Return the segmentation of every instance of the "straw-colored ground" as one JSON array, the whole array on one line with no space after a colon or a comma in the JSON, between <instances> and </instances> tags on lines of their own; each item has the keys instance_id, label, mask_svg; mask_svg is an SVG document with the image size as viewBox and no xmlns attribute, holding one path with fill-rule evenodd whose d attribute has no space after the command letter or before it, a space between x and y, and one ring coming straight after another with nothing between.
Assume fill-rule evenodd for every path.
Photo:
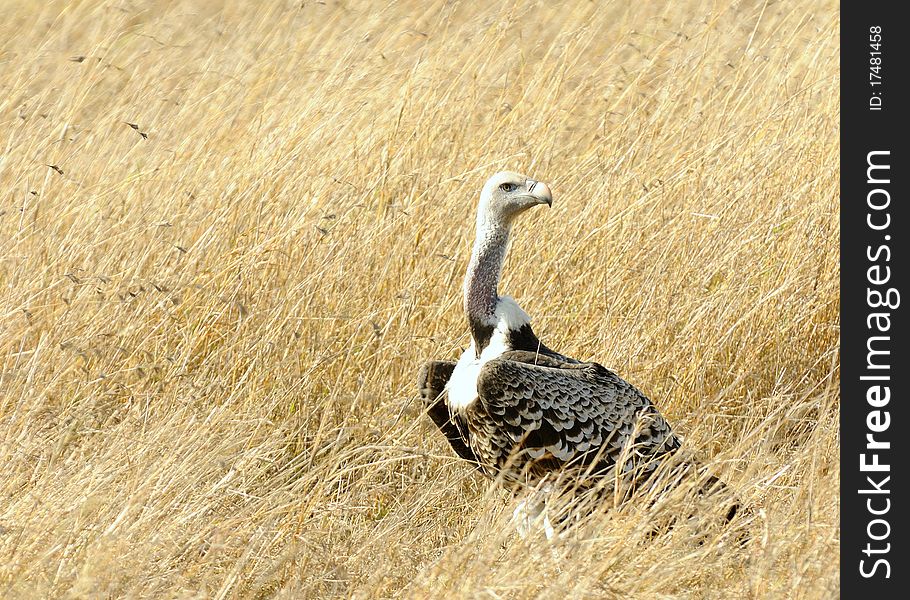
<instances>
[{"instance_id":1,"label":"straw-colored ground","mask_svg":"<svg viewBox=\"0 0 910 600\"><path fill-rule=\"evenodd\" d=\"M2 4L0 56L0 598L92 598L439 597L452 598L829 598L838 594L838 16L834 2L505 2L272 2L11 0ZM420 409L414 378L423 359L455 357L468 340L459 300L479 188L488 175L506 167L551 182L556 202L525 215L517 229L502 288L521 302L549 346L614 368L649 394L703 461L721 475L749 509L727 529L702 519L653 535L652 521L713 510L683 486L652 506L636 501L603 513L551 545L518 541L508 522L516 501L458 461Z\"/></svg>"}]
</instances>

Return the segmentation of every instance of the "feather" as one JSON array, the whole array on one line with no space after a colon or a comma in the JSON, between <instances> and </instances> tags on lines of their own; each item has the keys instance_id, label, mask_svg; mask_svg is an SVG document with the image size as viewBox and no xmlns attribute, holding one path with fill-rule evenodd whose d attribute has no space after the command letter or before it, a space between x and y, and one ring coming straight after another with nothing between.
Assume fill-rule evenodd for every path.
<instances>
[{"instance_id":1,"label":"feather","mask_svg":"<svg viewBox=\"0 0 910 600\"><path fill-rule=\"evenodd\" d=\"M508 470L507 479L517 480L521 473L539 473L533 462L545 456L553 468L592 467L591 473L602 475L609 473L621 459L623 472L645 470L641 475L649 474L656 467L655 459L674 451L681 445L669 425L647 398L633 386L597 363L566 362L553 356L543 356L529 351L509 351L484 364L477 378L478 400L463 411L469 432L478 432L468 440L472 450L486 471ZM509 434L505 439L489 434L503 430Z\"/></svg>"}]
</instances>

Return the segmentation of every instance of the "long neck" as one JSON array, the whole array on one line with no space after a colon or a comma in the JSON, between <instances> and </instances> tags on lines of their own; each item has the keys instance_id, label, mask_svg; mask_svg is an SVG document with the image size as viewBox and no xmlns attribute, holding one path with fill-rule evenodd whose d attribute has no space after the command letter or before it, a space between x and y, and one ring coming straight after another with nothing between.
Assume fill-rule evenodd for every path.
<instances>
[{"instance_id":1,"label":"long neck","mask_svg":"<svg viewBox=\"0 0 910 600\"><path fill-rule=\"evenodd\" d=\"M508 225L486 221L478 220L476 239L464 283L464 306L478 355L488 343L496 324L495 310L499 299L497 289L506 253L510 229Z\"/></svg>"}]
</instances>

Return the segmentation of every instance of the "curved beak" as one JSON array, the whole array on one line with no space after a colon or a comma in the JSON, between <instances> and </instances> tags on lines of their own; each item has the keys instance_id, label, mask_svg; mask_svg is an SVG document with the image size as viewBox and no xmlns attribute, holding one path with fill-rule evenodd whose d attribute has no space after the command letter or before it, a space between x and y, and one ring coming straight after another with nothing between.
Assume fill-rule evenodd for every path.
<instances>
[{"instance_id":1,"label":"curved beak","mask_svg":"<svg viewBox=\"0 0 910 600\"><path fill-rule=\"evenodd\" d=\"M529 195L541 204L545 204L551 207L552 205L552 194L548 185L545 182L529 181Z\"/></svg>"}]
</instances>

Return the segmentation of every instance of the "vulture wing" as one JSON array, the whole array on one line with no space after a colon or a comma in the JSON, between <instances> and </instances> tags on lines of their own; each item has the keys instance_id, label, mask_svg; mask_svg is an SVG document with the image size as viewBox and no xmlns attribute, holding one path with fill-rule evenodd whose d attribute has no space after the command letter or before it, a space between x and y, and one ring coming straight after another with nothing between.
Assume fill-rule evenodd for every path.
<instances>
[{"instance_id":1,"label":"vulture wing","mask_svg":"<svg viewBox=\"0 0 910 600\"><path fill-rule=\"evenodd\" d=\"M667 422L640 391L611 371L596 363L564 362L558 358L525 351L510 351L485 364L479 374L477 384L479 399L466 409L465 416L472 434L469 444L480 462L516 476L523 470L533 476L541 477L547 472L573 466L589 468L592 475L616 474L615 465L622 464L620 473L638 478L651 473L656 467L655 458L674 451L681 445Z\"/></svg>"},{"instance_id":2,"label":"vulture wing","mask_svg":"<svg viewBox=\"0 0 910 600\"><path fill-rule=\"evenodd\" d=\"M476 463L476 458L468 443L468 434L467 427L452 416L444 400L443 392L457 363L450 361L428 361L421 368L418 374L418 386L423 404L434 424L439 428L458 456L466 460Z\"/></svg>"}]
</instances>

